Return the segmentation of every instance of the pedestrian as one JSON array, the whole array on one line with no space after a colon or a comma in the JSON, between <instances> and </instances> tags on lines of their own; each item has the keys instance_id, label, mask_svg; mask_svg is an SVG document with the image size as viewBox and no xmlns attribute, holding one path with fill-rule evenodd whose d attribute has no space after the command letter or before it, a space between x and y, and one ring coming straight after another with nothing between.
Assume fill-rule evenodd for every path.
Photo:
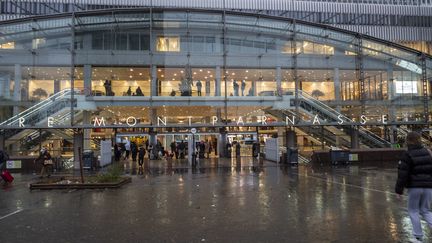
<instances>
[{"instance_id":1,"label":"pedestrian","mask_svg":"<svg viewBox=\"0 0 432 243\"><path fill-rule=\"evenodd\" d=\"M174 155L177 153L176 150L177 146L175 141L172 141L170 145L171 150L171 154ZM176 159L178 157L176 154Z\"/></svg>"},{"instance_id":2,"label":"pedestrian","mask_svg":"<svg viewBox=\"0 0 432 243\"><path fill-rule=\"evenodd\" d=\"M40 174L40 178L42 179L46 172L48 179L51 175L51 173L53 162L50 154L46 148L42 148L37 159L35 159L34 163L40 163L42 164L42 168Z\"/></svg>"},{"instance_id":3,"label":"pedestrian","mask_svg":"<svg viewBox=\"0 0 432 243\"><path fill-rule=\"evenodd\" d=\"M404 188L408 188L408 213L411 220L413 231L413 242L422 242L423 238L423 234L421 225L420 216L421 214L431 229L432 227L432 214L430 211L430 205L432 201L432 152L421 144L421 135L416 132L411 132L407 134L405 142L408 148L399 162L398 169L398 176L394 191L398 194L399 199L403 192Z\"/></svg>"},{"instance_id":4,"label":"pedestrian","mask_svg":"<svg viewBox=\"0 0 432 243\"><path fill-rule=\"evenodd\" d=\"M154 149L152 144L149 144L148 149L148 158L151 160L155 159L154 158Z\"/></svg>"},{"instance_id":5,"label":"pedestrian","mask_svg":"<svg viewBox=\"0 0 432 243\"><path fill-rule=\"evenodd\" d=\"M0 172L1 172L6 169L6 163L9 158L8 154L4 151L0 150Z\"/></svg>"},{"instance_id":6,"label":"pedestrian","mask_svg":"<svg viewBox=\"0 0 432 243\"><path fill-rule=\"evenodd\" d=\"M105 80L104 85L103 85L105 89L105 94L106 96L110 96L110 84L108 80Z\"/></svg>"},{"instance_id":7,"label":"pedestrian","mask_svg":"<svg viewBox=\"0 0 432 243\"><path fill-rule=\"evenodd\" d=\"M131 146L130 144L131 148L132 160L134 162L136 162L138 150L138 148L135 142L131 142Z\"/></svg>"},{"instance_id":8,"label":"pedestrian","mask_svg":"<svg viewBox=\"0 0 432 243\"><path fill-rule=\"evenodd\" d=\"M129 157L131 149L131 145L129 140L126 140L126 142L124 146L125 150L125 154L124 159L126 159L124 160L129 159Z\"/></svg>"},{"instance_id":9,"label":"pedestrian","mask_svg":"<svg viewBox=\"0 0 432 243\"><path fill-rule=\"evenodd\" d=\"M202 91L201 93L202 88L202 84L200 80L198 80L196 84L197 88L197 94L198 96L202 96Z\"/></svg>"},{"instance_id":10,"label":"pedestrian","mask_svg":"<svg viewBox=\"0 0 432 243\"><path fill-rule=\"evenodd\" d=\"M139 85L138 88L137 87L135 94L136 92L136 96L144 96L144 94L141 89Z\"/></svg>"},{"instance_id":11,"label":"pedestrian","mask_svg":"<svg viewBox=\"0 0 432 243\"><path fill-rule=\"evenodd\" d=\"M234 96L239 96L239 86L236 80L233 80L233 86L234 92Z\"/></svg>"},{"instance_id":12,"label":"pedestrian","mask_svg":"<svg viewBox=\"0 0 432 243\"><path fill-rule=\"evenodd\" d=\"M240 157L241 146L239 141L237 141L236 146L236 157Z\"/></svg>"},{"instance_id":13,"label":"pedestrian","mask_svg":"<svg viewBox=\"0 0 432 243\"><path fill-rule=\"evenodd\" d=\"M180 159L184 159L185 157L185 151L186 145L182 139L180 143L178 146L178 151L180 158Z\"/></svg>"},{"instance_id":14,"label":"pedestrian","mask_svg":"<svg viewBox=\"0 0 432 243\"><path fill-rule=\"evenodd\" d=\"M205 153L207 158L209 158L209 155L211 151L211 146L209 142L207 141L204 142L205 149Z\"/></svg>"},{"instance_id":15,"label":"pedestrian","mask_svg":"<svg viewBox=\"0 0 432 243\"><path fill-rule=\"evenodd\" d=\"M146 153L146 152L143 146L140 146L139 150L138 159L139 169L139 173L143 174L143 169L144 157Z\"/></svg>"},{"instance_id":16,"label":"pedestrian","mask_svg":"<svg viewBox=\"0 0 432 243\"><path fill-rule=\"evenodd\" d=\"M120 148L117 143L114 145L114 151L115 161L119 161L121 156L121 152Z\"/></svg>"},{"instance_id":17,"label":"pedestrian","mask_svg":"<svg viewBox=\"0 0 432 243\"><path fill-rule=\"evenodd\" d=\"M126 93L128 95L126 96L131 96L132 92L131 87L130 85Z\"/></svg>"},{"instance_id":18,"label":"pedestrian","mask_svg":"<svg viewBox=\"0 0 432 243\"><path fill-rule=\"evenodd\" d=\"M241 85L241 95L244 96L244 92L246 87L246 83L245 80L242 80Z\"/></svg>"},{"instance_id":19,"label":"pedestrian","mask_svg":"<svg viewBox=\"0 0 432 243\"><path fill-rule=\"evenodd\" d=\"M227 142L226 147L226 156L227 158L231 158L232 146L230 142Z\"/></svg>"}]
</instances>

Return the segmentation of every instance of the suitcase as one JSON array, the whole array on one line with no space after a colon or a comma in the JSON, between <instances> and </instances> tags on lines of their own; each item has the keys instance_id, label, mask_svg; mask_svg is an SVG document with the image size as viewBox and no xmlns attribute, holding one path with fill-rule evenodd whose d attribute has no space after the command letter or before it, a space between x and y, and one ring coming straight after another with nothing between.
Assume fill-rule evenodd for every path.
<instances>
[{"instance_id":1,"label":"suitcase","mask_svg":"<svg viewBox=\"0 0 432 243\"><path fill-rule=\"evenodd\" d=\"M4 180L9 183L10 183L14 180L13 176L8 172L10 171L4 170L1 174L1 176L3 179Z\"/></svg>"}]
</instances>

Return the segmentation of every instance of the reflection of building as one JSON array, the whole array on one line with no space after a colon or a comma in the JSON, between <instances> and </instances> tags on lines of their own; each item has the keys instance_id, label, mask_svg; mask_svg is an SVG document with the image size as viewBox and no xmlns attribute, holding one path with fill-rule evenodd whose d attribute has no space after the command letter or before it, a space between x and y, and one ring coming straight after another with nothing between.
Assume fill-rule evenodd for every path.
<instances>
[{"instance_id":1,"label":"reflection of building","mask_svg":"<svg viewBox=\"0 0 432 243\"><path fill-rule=\"evenodd\" d=\"M245 0L241 1L235 0L172 1L158 0L126 1L98 0L87 1L64 0L60 1L56 0L3 0L0 10L0 19L6 20L24 17L62 13L66 12L123 8L137 8L148 7L163 8L170 7L216 9L234 10L276 16L288 17L315 23L328 25L353 31L398 43L432 54L432 6L430 0L402 1L391 1L383 0L369 1L353 0L345 1L323 0L301 0L291 1L269 0ZM163 36L158 41L171 42L175 36ZM175 47L172 51L179 48Z\"/></svg>"},{"instance_id":2,"label":"reflection of building","mask_svg":"<svg viewBox=\"0 0 432 243\"><path fill-rule=\"evenodd\" d=\"M154 127L162 121L170 127L157 130L159 134L187 131L191 124L205 126L201 131L213 136L220 134L219 127L227 123L238 125L246 123L263 124L263 119L283 122L294 114L300 119L313 121L316 114L322 123L329 123L325 130L310 126L300 127L297 135L306 137L310 144L349 146L388 146L386 140L395 141L396 130L389 134L389 127L380 125L374 134L365 130L355 131L338 127L338 112L358 122L363 114L370 123L400 125L423 123L430 117L429 106L430 87L427 78L431 76L432 60L430 56L394 43L331 27L286 18L215 10L143 9L114 10L46 16L4 22L0 24L3 39L0 62L1 95L16 114L33 104L22 101L21 87L28 91L28 101L34 100L34 90L43 89L52 99L25 111L26 120L37 126L47 126L47 116L54 117L53 125L68 124L91 126L95 117L104 117L107 126L127 127L130 122ZM85 132L84 137L111 137L111 129ZM72 109L69 101L71 86L79 91L73 95L79 104ZM256 132L255 125L234 129L235 132ZM128 129L135 134L155 135L147 129ZM196 84L199 79L205 88L202 96L198 97ZM282 134L282 130L269 125L261 130ZM19 126L19 116L1 125ZM105 80L109 80L113 96L106 96ZM12 117L3 106L2 121ZM19 141L24 135L10 134ZM136 95L138 87L144 92L142 96ZM212 126L213 117L217 118L217 126ZM244 93L240 85L245 80ZM359 138L349 137L357 132ZM12 138L7 145L13 146ZM127 94L130 86L132 95ZM53 134L62 137L66 134ZM170 143L165 139L164 146ZM297 95L299 102L293 100Z\"/></svg>"}]
</instances>

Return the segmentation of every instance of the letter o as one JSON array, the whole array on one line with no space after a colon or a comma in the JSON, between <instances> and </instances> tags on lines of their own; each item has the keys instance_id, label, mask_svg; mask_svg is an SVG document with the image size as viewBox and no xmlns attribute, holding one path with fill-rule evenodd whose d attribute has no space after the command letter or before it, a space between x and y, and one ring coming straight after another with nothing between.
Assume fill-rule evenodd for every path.
<instances>
[{"instance_id":1,"label":"letter o","mask_svg":"<svg viewBox=\"0 0 432 243\"><path fill-rule=\"evenodd\" d=\"M137 123L137 121L135 117L130 116L130 117L127 118L126 122L128 126L135 126ZM130 121L128 120L133 119L133 124L130 124Z\"/></svg>"}]
</instances>

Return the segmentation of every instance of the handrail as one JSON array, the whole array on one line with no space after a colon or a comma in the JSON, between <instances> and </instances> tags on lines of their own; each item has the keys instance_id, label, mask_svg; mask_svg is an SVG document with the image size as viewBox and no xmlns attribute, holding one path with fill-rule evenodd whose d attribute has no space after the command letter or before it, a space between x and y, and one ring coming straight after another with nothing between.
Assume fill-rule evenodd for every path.
<instances>
[{"instance_id":1,"label":"handrail","mask_svg":"<svg viewBox=\"0 0 432 243\"><path fill-rule=\"evenodd\" d=\"M18 122L20 118L25 118L37 113L50 107L54 105L58 104L58 102L64 102L66 98L70 98L66 96L68 96L72 94L72 93L71 89L67 89L60 91L51 96L18 114L1 123L0 124L1 125L11 125L14 123ZM79 94L79 90L75 89L74 93ZM64 106L61 106L61 108L64 108Z\"/></svg>"},{"instance_id":2,"label":"handrail","mask_svg":"<svg viewBox=\"0 0 432 243\"><path fill-rule=\"evenodd\" d=\"M318 100L306 92L302 90L298 90L298 91L302 98L314 104L323 111L327 111L329 116L334 118L335 119L339 119L339 118L347 122L353 122L353 120L347 117L329 106ZM375 143L384 144L390 145L391 144L387 141L381 138L375 134L366 129L362 127L359 127L359 132L373 140L374 140ZM288 89L288 91L292 92L296 91L292 89Z\"/></svg>"}]
</instances>

